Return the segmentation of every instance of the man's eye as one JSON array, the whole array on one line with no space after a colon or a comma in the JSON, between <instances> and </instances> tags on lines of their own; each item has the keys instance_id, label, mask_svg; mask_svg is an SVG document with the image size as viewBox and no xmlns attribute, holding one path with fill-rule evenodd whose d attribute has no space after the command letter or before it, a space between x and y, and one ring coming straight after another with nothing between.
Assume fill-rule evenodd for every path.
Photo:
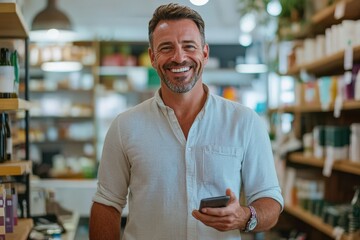
<instances>
[{"instance_id":1,"label":"man's eye","mask_svg":"<svg viewBox=\"0 0 360 240\"><path fill-rule=\"evenodd\" d=\"M186 45L185 48L189 50L194 50L197 48L193 45Z\"/></svg>"},{"instance_id":2,"label":"man's eye","mask_svg":"<svg viewBox=\"0 0 360 240\"><path fill-rule=\"evenodd\" d=\"M171 47L163 47L159 50L162 52L169 52L171 49Z\"/></svg>"}]
</instances>

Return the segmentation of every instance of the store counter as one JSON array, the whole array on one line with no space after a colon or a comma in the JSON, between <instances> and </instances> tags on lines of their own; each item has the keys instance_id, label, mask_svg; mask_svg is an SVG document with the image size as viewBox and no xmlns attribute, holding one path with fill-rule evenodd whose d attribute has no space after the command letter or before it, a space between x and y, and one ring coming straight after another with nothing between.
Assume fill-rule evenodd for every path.
<instances>
[{"instance_id":1,"label":"store counter","mask_svg":"<svg viewBox=\"0 0 360 240\"><path fill-rule=\"evenodd\" d=\"M30 181L32 196L36 191L36 189L41 189L50 190L54 192L56 202L58 202L63 208L72 212L77 212L80 217L89 217L92 204L92 199L96 191L97 187L97 179L72 180L62 179L33 179ZM40 211L40 215L42 210L38 210L35 208L41 208L42 204L38 204L39 198L35 196L31 197L31 211ZM126 207L124 208L122 216L125 217L128 215L128 208ZM40 207L36 206L40 205Z\"/></svg>"}]
</instances>

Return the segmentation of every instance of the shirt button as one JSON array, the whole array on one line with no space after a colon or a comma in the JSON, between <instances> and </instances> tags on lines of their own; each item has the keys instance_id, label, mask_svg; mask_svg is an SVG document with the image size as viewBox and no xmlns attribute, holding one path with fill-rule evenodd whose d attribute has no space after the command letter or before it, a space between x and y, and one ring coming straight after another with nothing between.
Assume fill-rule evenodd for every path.
<instances>
[{"instance_id":1,"label":"shirt button","mask_svg":"<svg viewBox=\"0 0 360 240\"><path fill-rule=\"evenodd\" d=\"M188 151L191 151L193 149L190 147L188 147Z\"/></svg>"}]
</instances>

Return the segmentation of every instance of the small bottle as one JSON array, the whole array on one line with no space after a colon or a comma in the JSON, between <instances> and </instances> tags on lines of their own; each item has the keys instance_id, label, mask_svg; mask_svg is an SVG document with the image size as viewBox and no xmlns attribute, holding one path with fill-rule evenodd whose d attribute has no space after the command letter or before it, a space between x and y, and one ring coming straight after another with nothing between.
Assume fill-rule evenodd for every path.
<instances>
[{"instance_id":1,"label":"small bottle","mask_svg":"<svg viewBox=\"0 0 360 240\"><path fill-rule=\"evenodd\" d=\"M0 51L0 98L10 98L13 96L14 82L14 70L12 66L11 65L10 57L10 53L9 49L5 48L1 48Z\"/></svg>"},{"instance_id":2,"label":"small bottle","mask_svg":"<svg viewBox=\"0 0 360 240\"><path fill-rule=\"evenodd\" d=\"M7 160L6 149L7 149L6 134L5 117L5 113L0 113L0 163L1 163Z\"/></svg>"},{"instance_id":3,"label":"small bottle","mask_svg":"<svg viewBox=\"0 0 360 240\"><path fill-rule=\"evenodd\" d=\"M14 75L13 92L12 97L17 98L19 94L18 95L20 81L19 70L19 66L18 53L15 49L11 54L10 58L11 62L12 67L13 65Z\"/></svg>"},{"instance_id":4,"label":"small bottle","mask_svg":"<svg viewBox=\"0 0 360 240\"><path fill-rule=\"evenodd\" d=\"M349 232L350 234L355 232L359 230L360 228L360 186L355 186L354 188L355 192L351 202L351 209L352 211L350 215L349 216Z\"/></svg>"},{"instance_id":5,"label":"small bottle","mask_svg":"<svg viewBox=\"0 0 360 240\"><path fill-rule=\"evenodd\" d=\"M360 101L360 70L359 70L356 75L355 81L354 92L354 99L358 101L359 99Z\"/></svg>"},{"instance_id":6,"label":"small bottle","mask_svg":"<svg viewBox=\"0 0 360 240\"><path fill-rule=\"evenodd\" d=\"M6 138L6 158L7 160L11 160L12 154L13 150L12 152L13 146L12 141L12 137L10 123L10 117L8 113L4 113L5 115L5 120Z\"/></svg>"}]
</instances>

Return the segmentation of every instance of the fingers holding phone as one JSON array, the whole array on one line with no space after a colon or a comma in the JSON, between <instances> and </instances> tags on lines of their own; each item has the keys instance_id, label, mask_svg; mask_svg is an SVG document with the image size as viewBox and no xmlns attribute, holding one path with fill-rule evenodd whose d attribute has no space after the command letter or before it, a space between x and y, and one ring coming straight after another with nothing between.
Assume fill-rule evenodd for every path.
<instances>
[{"instance_id":1,"label":"fingers holding phone","mask_svg":"<svg viewBox=\"0 0 360 240\"><path fill-rule=\"evenodd\" d=\"M226 207L230 199L230 196L225 195L223 196L219 196L215 197L205 198L200 201L199 211L202 212L202 209L205 208L219 208Z\"/></svg>"},{"instance_id":2,"label":"fingers holding phone","mask_svg":"<svg viewBox=\"0 0 360 240\"><path fill-rule=\"evenodd\" d=\"M239 227L239 220L244 214L240 205L240 204L235 195L230 189L226 189L226 195L214 197L203 199L200 202L199 210L194 210L192 214L196 219L200 221L207 226L212 227L220 231L226 231L240 228Z\"/></svg>"}]
</instances>

